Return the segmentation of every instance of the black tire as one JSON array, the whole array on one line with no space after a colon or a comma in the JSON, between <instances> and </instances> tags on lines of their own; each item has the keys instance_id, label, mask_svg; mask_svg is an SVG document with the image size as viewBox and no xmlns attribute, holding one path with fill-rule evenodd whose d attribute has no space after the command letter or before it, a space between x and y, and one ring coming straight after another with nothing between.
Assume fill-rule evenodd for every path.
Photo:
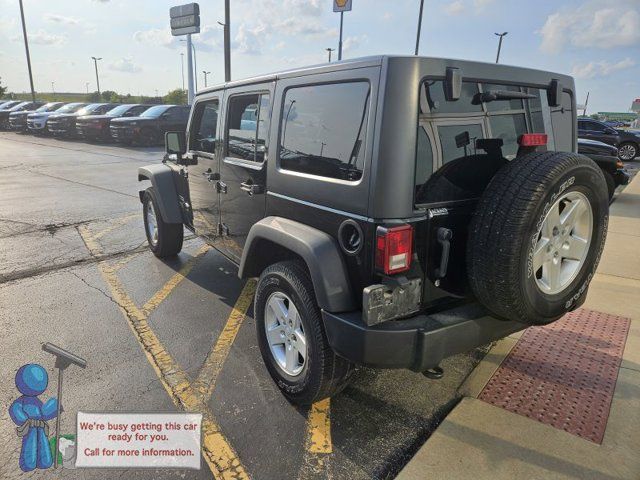
<instances>
[{"instance_id":1,"label":"black tire","mask_svg":"<svg viewBox=\"0 0 640 480\"><path fill-rule=\"evenodd\" d=\"M335 395L347 385L353 370L353 364L335 354L328 343L319 309L316 302L312 283L305 265L297 261L284 261L270 266L263 271L258 282L254 303L254 309L258 342L263 359L269 373L284 395L292 402L299 405L309 405L316 401ZM276 292L284 293L295 305L299 313L306 340L306 359L300 373L295 376L291 376L281 368L271 352L265 328L265 312L268 299Z\"/></svg>"},{"instance_id":2,"label":"black tire","mask_svg":"<svg viewBox=\"0 0 640 480\"><path fill-rule=\"evenodd\" d=\"M606 183L609 199L610 203L612 201L615 193L616 187L614 179L612 175L612 174L603 171L603 173Z\"/></svg>"},{"instance_id":3,"label":"black tire","mask_svg":"<svg viewBox=\"0 0 640 480\"><path fill-rule=\"evenodd\" d=\"M510 162L495 175L482 196L470 226L467 250L468 276L471 288L478 300L499 318L518 321L529 324L548 324L583 303L586 291L596 269L605 243L609 203L605 180L599 167L589 158L574 153L543 152L525 155ZM548 294L538 287L536 278L539 272L532 272L533 253L547 213L555 201L574 191L584 196L592 208L591 241L583 261L572 280L556 294Z\"/></svg>"},{"instance_id":4,"label":"black tire","mask_svg":"<svg viewBox=\"0 0 640 480\"><path fill-rule=\"evenodd\" d=\"M183 244L183 235L184 233L183 224L166 223L162 217L153 187L148 187L143 196L143 215L145 231L149 247L156 257L161 258L173 257L180 252ZM157 239L155 240L151 237L148 220L147 209L152 207L155 215L157 228Z\"/></svg>"},{"instance_id":5,"label":"black tire","mask_svg":"<svg viewBox=\"0 0 640 480\"><path fill-rule=\"evenodd\" d=\"M638 145L632 142L624 142L618 146L618 158L624 161L632 161L638 156L639 150Z\"/></svg>"}]
</instances>

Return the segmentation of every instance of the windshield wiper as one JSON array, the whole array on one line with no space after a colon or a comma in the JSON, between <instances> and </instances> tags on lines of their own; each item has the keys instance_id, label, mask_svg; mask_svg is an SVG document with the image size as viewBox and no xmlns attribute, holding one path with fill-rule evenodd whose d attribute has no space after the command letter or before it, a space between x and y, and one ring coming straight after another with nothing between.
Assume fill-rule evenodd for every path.
<instances>
[{"instance_id":1,"label":"windshield wiper","mask_svg":"<svg viewBox=\"0 0 640 480\"><path fill-rule=\"evenodd\" d=\"M472 104L477 105L481 103L486 103L501 100L526 99L534 99L539 98L535 95L517 91L499 90L491 90L489 91L475 94L472 101Z\"/></svg>"}]
</instances>

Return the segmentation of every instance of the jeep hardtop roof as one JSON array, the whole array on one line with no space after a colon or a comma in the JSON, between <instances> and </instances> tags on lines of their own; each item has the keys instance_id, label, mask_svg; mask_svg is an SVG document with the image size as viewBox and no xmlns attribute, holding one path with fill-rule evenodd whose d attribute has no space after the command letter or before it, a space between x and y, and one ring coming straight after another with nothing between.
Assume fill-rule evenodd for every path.
<instances>
[{"instance_id":1,"label":"jeep hardtop roof","mask_svg":"<svg viewBox=\"0 0 640 480\"><path fill-rule=\"evenodd\" d=\"M397 69L401 68L405 72L415 72L415 68L420 66L419 71L424 71L426 66L427 75L444 76L446 67L456 67L462 70L463 78L474 80L494 80L506 84L534 84L543 86L548 84L550 77L559 80L565 88L573 91L574 82L572 77L559 73L508 65L474 61L433 57L398 55L380 55L356 58L296 68L232 81L215 85L198 91L197 96L222 89L273 81L286 78L293 78L307 75L327 73L376 66Z\"/></svg>"}]
</instances>

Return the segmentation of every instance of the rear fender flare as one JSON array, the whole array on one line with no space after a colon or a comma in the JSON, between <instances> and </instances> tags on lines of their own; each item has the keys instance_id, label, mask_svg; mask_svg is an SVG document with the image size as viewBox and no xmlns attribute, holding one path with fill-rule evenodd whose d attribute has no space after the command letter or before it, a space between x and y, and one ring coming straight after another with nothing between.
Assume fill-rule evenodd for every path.
<instances>
[{"instance_id":1,"label":"rear fender flare","mask_svg":"<svg viewBox=\"0 0 640 480\"><path fill-rule=\"evenodd\" d=\"M336 240L326 233L304 224L286 218L270 216L263 219L252 226L248 235L243 251L238 274L240 278L246 278L259 276L263 268L268 265L258 251L258 246L261 241L266 240L294 253L306 263L310 274L319 307L326 311L335 312L351 311L357 308L352 293L345 263Z\"/></svg>"},{"instance_id":2,"label":"rear fender flare","mask_svg":"<svg viewBox=\"0 0 640 480\"><path fill-rule=\"evenodd\" d=\"M181 210L179 204L178 196L173 177L174 173L171 168L163 164L143 166L138 169L138 181L149 180L151 183L156 193L156 198L161 215L166 223L184 223ZM141 202L143 200L144 190L140 190L139 194Z\"/></svg>"}]
</instances>

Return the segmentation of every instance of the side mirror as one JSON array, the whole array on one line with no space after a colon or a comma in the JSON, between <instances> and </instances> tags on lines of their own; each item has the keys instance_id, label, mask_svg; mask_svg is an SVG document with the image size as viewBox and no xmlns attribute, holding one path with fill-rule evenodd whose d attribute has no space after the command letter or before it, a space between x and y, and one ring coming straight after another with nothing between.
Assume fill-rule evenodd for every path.
<instances>
[{"instance_id":1,"label":"side mirror","mask_svg":"<svg viewBox=\"0 0 640 480\"><path fill-rule=\"evenodd\" d=\"M186 153L186 136L185 132L165 132L165 150L167 154L176 154L178 162L181 160L181 156Z\"/></svg>"}]
</instances>

